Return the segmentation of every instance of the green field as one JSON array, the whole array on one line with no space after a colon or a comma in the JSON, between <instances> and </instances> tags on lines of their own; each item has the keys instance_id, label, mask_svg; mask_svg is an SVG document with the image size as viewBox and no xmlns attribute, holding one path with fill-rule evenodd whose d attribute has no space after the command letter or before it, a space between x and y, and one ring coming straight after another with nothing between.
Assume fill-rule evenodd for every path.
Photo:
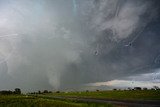
<instances>
[{"instance_id":1,"label":"green field","mask_svg":"<svg viewBox=\"0 0 160 107\"><path fill-rule=\"evenodd\" d=\"M83 103L68 101L67 100L65 101L56 100L43 98L31 96L17 95L0 95L0 107L112 107L112 105L110 104L104 104L88 103Z\"/></svg>"},{"instance_id":2,"label":"green field","mask_svg":"<svg viewBox=\"0 0 160 107\"><path fill-rule=\"evenodd\" d=\"M66 92L68 93L63 92L59 93L53 93L48 95L59 96L77 97L82 97L93 98L114 99L119 100L117 99L126 100L160 100L160 90L129 90L123 91L125 90L118 91L119 90L115 91L102 91L94 92L96 91L92 92Z\"/></svg>"},{"instance_id":3,"label":"green field","mask_svg":"<svg viewBox=\"0 0 160 107\"><path fill-rule=\"evenodd\" d=\"M123 100L160 100L160 90L135 90L129 91L129 90L127 91L107 91L89 92L71 92L49 93L26 95L0 95L0 107L116 107L116 105L100 103L94 103L84 102L73 100L65 99L66 97L70 97L87 98L91 98L104 99ZM58 97L56 96L61 96L65 98L63 99L57 99L53 97Z\"/></svg>"}]
</instances>

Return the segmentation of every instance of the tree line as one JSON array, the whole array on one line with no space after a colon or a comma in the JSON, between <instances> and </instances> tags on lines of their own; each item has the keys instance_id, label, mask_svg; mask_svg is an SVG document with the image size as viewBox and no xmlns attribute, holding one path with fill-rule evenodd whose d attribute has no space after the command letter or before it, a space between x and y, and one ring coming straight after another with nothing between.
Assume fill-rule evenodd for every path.
<instances>
[{"instance_id":1,"label":"tree line","mask_svg":"<svg viewBox=\"0 0 160 107\"><path fill-rule=\"evenodd\" d=\"M4 90L0 91L0 95L6 95L17 94L21 94L21 89L17 88L16 87L14 91L8 90Z\"/></svg>"}]
</instances>

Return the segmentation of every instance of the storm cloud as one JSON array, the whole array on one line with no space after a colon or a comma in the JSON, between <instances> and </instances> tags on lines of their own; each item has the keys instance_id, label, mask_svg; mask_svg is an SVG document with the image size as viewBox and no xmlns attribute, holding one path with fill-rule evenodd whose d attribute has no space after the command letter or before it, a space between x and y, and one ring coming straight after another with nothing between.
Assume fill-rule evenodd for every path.
<instances>
[{"instance_id":1,"label":"storm cloud","mask_svg":"<svg viewBox=\"0 0 160 107\"><path fill-rule=\"evenodd\" d=\"M63 89L76 88L84 85L88 83L101 82L124 78L139 74L152 73L154 70L159 68L160 60L160 47L159 14L160 10L159 9L160 3L156 0L80 0L6 0L0 0L0 64L0 85L1 83L0 89L11 89L15 87L19 87L26 91L32 90L55 89Z\"/></svg>"}]
</instances>

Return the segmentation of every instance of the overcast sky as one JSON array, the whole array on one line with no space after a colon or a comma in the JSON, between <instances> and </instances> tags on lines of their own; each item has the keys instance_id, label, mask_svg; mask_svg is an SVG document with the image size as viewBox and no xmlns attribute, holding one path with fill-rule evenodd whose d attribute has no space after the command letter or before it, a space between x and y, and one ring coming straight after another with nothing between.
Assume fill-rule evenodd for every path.
<instances>
[{"instance_id":1,"label":"overcast sky","mask_svg":"<svg viewBox=\"0 0 160 107\"><path fill-rule=\"evenodd\" d=\"M160 61L160 4L159 0L0 0L0 90L5 89L13 89L17 87L21 88L24 91L31 91L49 89L47 90L74 89L85 87L86 84L94 83L98 83L110 81L114 84L122 81L132 82L133 80L149 82L159 86L160 78L156 73L160 73Z\"/></svg>"}]
</instances>

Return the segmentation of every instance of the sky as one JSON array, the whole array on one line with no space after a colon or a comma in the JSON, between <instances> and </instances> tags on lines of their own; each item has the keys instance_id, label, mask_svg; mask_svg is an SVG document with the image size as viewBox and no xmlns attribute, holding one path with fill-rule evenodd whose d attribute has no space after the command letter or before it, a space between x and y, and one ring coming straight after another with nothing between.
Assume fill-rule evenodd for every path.
<instances>
[{"instance_id":1,"label":"sky","mask_svg":"<svg viewBox=\"0 0 160 107\"><path fill-rule=\"evenodd\" d=\"M160 29L160 4L159 0L0 0L0 90L9 89L11 90L17 87L22 89L23 92L42 90L46 89L49 90L67 90L72 89L76 90L81 89L86 89L86 87L92 88L92 86L123 87L119 84L125 83L124 87L140 86L145 87L160 86Z\"/></svg>"}]
</instances>

